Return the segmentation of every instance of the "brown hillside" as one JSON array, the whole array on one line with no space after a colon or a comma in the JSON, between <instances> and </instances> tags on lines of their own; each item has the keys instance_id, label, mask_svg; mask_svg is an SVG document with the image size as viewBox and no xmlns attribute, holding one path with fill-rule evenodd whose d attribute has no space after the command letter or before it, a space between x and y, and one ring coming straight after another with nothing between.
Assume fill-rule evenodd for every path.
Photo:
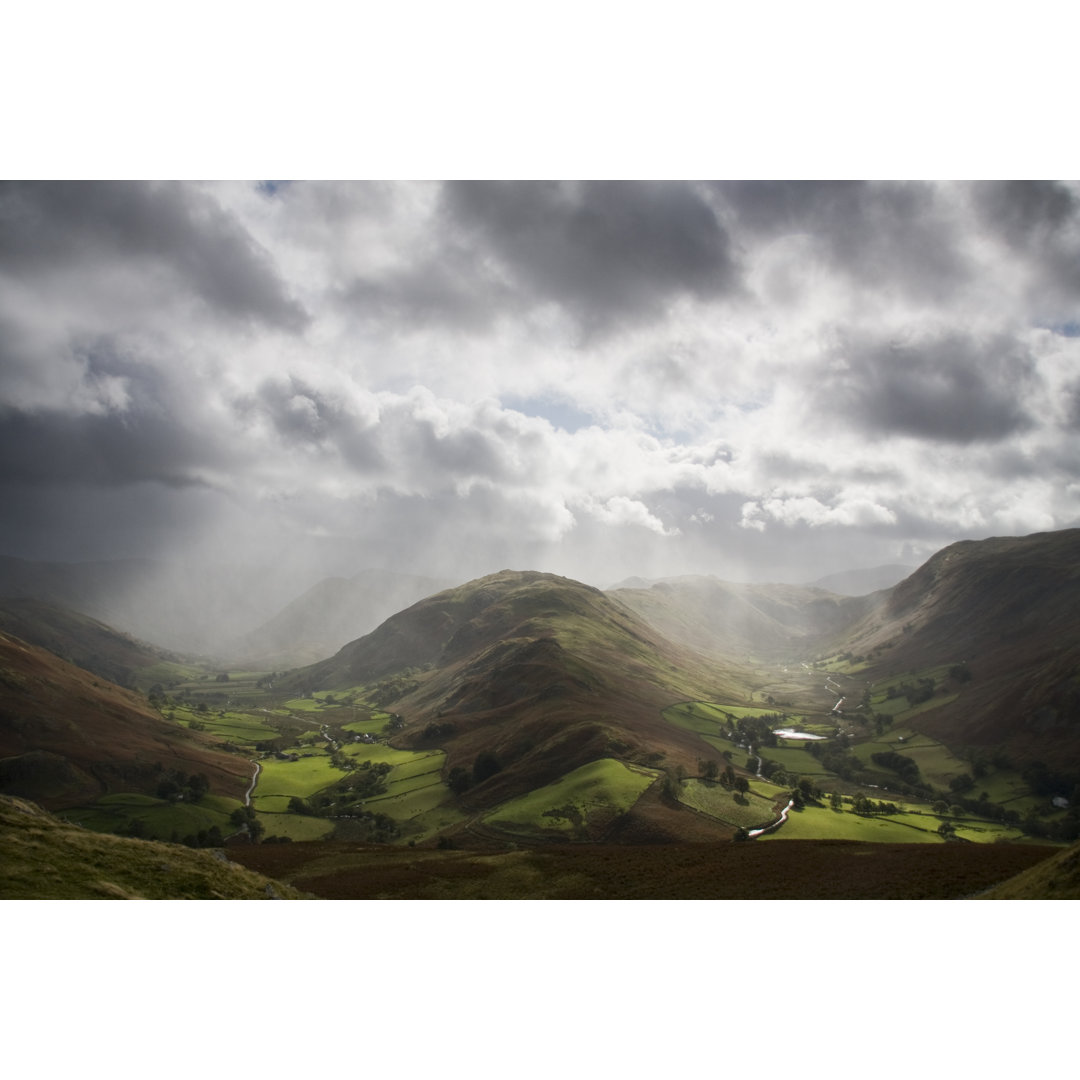
<instances>
[{"instance_id":1,"label":"brown hillside","mask_svg":"<svg viewBox=\"0 0 1080 1080\"><path fill-rule=\"evenodd\" d=\"M33 799L52 810L75 805L110 791L154 791L162 769L207 774L213 791L235 797L241 796L251 775L247 760L221 751L206 737L168 722L149 708L144 699L56 657L49 652L0 631L0 791Z\"/></svg>"},{"instance_id":2,"label":"brown hillside","mask_svg":"<svg viewBox=\"0 0 1080 1080\"><path fill-rule=\"evenodd\" d=\"M789 841L782 844L686 843L627 845L554 845L514 851L374 848L334 841L317 844L249 845L230 850L231 856L251 868L326 899L889 899L960 899L974 896L1007 878L1048 858L1049 848L1025 845L911 844L869 844L846 841Z\"/></svg>"},{"instance_id":3,"label":"brown hillside","mask_svg":"<svg viewBox=\"0 0 1080 1080\"><path fill-rule=\"evenodd\" d=\"M973 677L953 704L937 708L918 725L951 745L1005 746L1018 760L1041 759L1065 770L1080 770L1080 529L1018 538L1000 538L949 545L888 594L850 635L844 646L856 654L868 653L874 664L868 676L878 678L942 664L966 663Z\"/></svg>"},{"instance_id":4,"label":"brown hillside","mask_svg":"<svg viewBox=\"0 0 1080 1080\"><path fill-rule=\"evenodd\" d=\"M136 688L140 681L140 672L164 661L178 661L176 655L143 643L91 617L58 605L27 597L0 599L0 630L31 644L35 644L109 681L131 689ZM150 684L144 678L143 688Z\"/></svg>"}]
</instances>

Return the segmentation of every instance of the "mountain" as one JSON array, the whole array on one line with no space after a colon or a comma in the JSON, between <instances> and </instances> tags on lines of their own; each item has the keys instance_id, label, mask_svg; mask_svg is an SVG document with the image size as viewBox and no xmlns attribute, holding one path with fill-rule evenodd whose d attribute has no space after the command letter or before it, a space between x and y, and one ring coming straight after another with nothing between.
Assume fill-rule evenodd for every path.
<instances>
[{"instance_id":1,"label":"mountain","mask_svg":"<svg viewBox=\"0 0 1080 1080\"><path fill-rule=\"evenodd\" d=\"M251 766L245 758L222 751L209 737L168 722L150 708L143 698L63 660L48 651L0 631L0 792L33 799L51 810L77 805L113 791L154 792L164 771L176 769L188 774L205 773L214 792L240 798L250 780Z\"/></svg>"},{"instance_id":2,"label":"mountain","mask_svg":"<svg viewBox=\"0 0 1080 1080\"><path fill-rule=\"evenodd\" d=\"M901 564L892 564L877 567L843 571L825 576L810 583L811 587L823 589L845 596L861 596L893 587L912 573L915 567Z\"/></svg>"},{"instance_id":3,"label":"mountain","mask_svg":"<svg viewBox=\"0 0 1080 1080\"><path fill-rule=\"evenodd\" d=\"M732 584L713 577L689 576L662 580L643 587L621 587L607 592L670 639L709 655L727 657L803 655L820 649L824 641L843 633L869 610L869 600L843 597L815 587L771 584Z\"/></svg>"},{"instance_id":4,"label":"mountain","mask_svg":"<svg viewBox=\"0 0 1080 1080\"><path fill-rule=\"evenodd\" d=\"M0 899L301 899L296 890L223 858L220 854L192 850L179 845L98 834L62 822L30 801L0 795L0 848L4 853L4 872L0 880Z\"/></svg>"},{"instance_id":5,"label":"mountain","mask_svg":"<svg viewBox=\"0 0 1080 1080\"><path fill-rule=\"evenodd\" d=\"M24 597L0 600L0 630L31 644L37 645L106 680L128 688L146 690L161 677L162 665L180 664L182 657L138 641L98 620L55 604Z\"/></svg>"},{"instance_id":6,"label":"mountain","mask_svg":"<svg viewBox=\"0 0 1080 1080\"><path fill-rule=\"evenodd\" d=\"M952 745L1005 749L1019 762L1040 761L1080 772L1080 529L1021 537L963 541L947 546L896 587L871 599L874 605L846 637L843 647L866 658L869 678L948 665L963 665L963 693L920 720L920 728Z\"/></svg>"},{"instance_id":7,"label":"mountain","mask_svg":"<svg viewBox=\"0 0 1080 1080\"><path fill-rule=\"evenodd\" d=\"M447 769L470 766L481 752L495 755L501 768L468 793L472 806L489 806L550 783L578 767L607 756L633 763L679 762L695 766L701 746L697 736L664 723L659 710L681 699L737 694L730 670L710 665L699 654L669 641L618 600L592 587L548 573L504 571L431 596L387 620L373 632L345 646L335 656L288 676L280 685L295 692L319 688L371 687L378 702L405 717L402 743L423 745L429 724L439 727L438 744L448 751Z\"/></svg>"},{"instance_id":8,"label":"mountain","mask_svg":"<svg viewBox=\"0 0 1080 1080\"><path fill-rule=\"evenodd\" d=\"M245 658L250 665L261 668L287 668L312 663L337 651L345 644L373 630L388 617L421 599L447 587L451 583L430 578L368 569L351 578L333 577L322 580L293 601L266 623L230 644L227 651L232 655Z\"/></svg>"},{"instance_id":9,"label":"mountain","mask_svg":"<svg viewBox=\"0 0 1080 1080\"><path fill-rule=\"evenodd\" d=\"M47 563L0 556L0 598L31 598L80 612L141 639L169 649L206 656L219 653L228 642L267 620L310 582L302 572L250 563L169 562L146 560L122 560L80 563Z\"/></svg>"}]
</instances>

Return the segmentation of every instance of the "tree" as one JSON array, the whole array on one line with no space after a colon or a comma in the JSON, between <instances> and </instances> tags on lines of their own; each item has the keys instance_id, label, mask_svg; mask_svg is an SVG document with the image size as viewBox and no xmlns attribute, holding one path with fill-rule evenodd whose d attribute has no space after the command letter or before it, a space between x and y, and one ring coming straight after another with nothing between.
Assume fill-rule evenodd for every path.
<instances>
[{"instance_id":1,"label":"tree","mask_svg":"<svg viewBox=\"0 0 1080 1080\"><path fill-rule=\"evenodd\" d=\"M744 776L738 776L735 781L735 789L741 794L746 794L749 789L749 780Z\"/></svg>"},{"instance_id":2,"label":"tree","mask_svg":"<svg viewBox=\"0 0 1080 1080\"><path fill-rule=\"evenodd\" d=\"M840 811L842 808L842 795L838 792L835 791L830 794L830 805L833 810Z\"/></svg>"},{"instance_id":3,"label":"tree","mask_svg":"<svg viewBox=\"0 0 1080 1080\"><path fill-rule=\"evenodd\" d=\"M448 786L453 793L458 794L463 794L472 784L472 780L468 771L464 767L456 766L450 770L447 781Z\"/></svg>"},{"instance_id":4,"label":"tree","mask_svg":"<svg viewBox=\"0 0 1080 1080\"><path fill-rule=\"evenodd\" d=\"M235 809L230 816L230 821L240 830L246 830L252 842L257 842L264 831L263 823L259 821L254 810L250 805Z\"/></svg>"},{"instance_id":5,"label":"tree","mask_svg":"<svg viewBox=\"0 0 1080 1080\"><path fill-rule=\"evenodd\" d=\"M706 780L712 781L716 779L719 773L719 765L716 760L710 759L698 763Z\"/></svg>"},{"instance_id":6,"label":"tree","mask_svg":"<svg viewBox=\"0 0 1080 1080\"><path fill-rule=\"evenodd\" d=\"M499 772L502 767L497 756L491 751L482 751L473 762L472 777L474 783L478 784Z\"/></svg>"},{"instance_id":7,"label":"tree","mask_svg":"<svg viewBox=\"0 0 1080 1080\"><path fill-rule=\"evenodd\" d=\"M288 811L293 813L305 815L310 813L310 809L307 803L301 798L297 796L290 797L288 805Z\"/></svg>"},{"instance_id":8,"label":"tree","mask_svg":"<svg viewBox=\"0 0 1080 1080\"><path fill-rule=\"evenodd\" d=\"M208 777L203 773L198 774L191 774L188 779L187 784L189 801L194 802L200 801L207 793L210 787L210 783Z\"/></svg>"},{"instance_id":9,"label":"tree","mask_svg":"<svg viewBox=\"0 0 1080 1080\"><path fill-rule=\"evenodd\" d=\"M163 779L159 782L156 791L158 798L164 799L172 803L178 801L183 793L182 789L175 779L170 776Z\"/></svg>"}]
</instances>

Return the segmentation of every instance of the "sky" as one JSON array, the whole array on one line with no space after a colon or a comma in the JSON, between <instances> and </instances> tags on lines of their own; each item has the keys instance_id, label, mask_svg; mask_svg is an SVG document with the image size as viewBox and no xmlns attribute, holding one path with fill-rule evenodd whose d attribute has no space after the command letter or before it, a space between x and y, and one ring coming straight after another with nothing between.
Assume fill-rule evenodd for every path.
<instances>
[{"instance_id":1,"label":"sky","mask_svg":"<svg viewBox=\"0 0 1080 1080\"><path fill-rule=\"evenodd\" d=\"M604 586L630 575L714 574L732 580L806 580L849 567L920 562L951 540L1073 527L1080 517L1080 186L1062 183L556 181L184 182L5 182L0 189L0 488L0 554L64 561L135 557L301 559L335 574L377 567L464 580L503 568L548 570Z\"/></svg>"}]
</instances>

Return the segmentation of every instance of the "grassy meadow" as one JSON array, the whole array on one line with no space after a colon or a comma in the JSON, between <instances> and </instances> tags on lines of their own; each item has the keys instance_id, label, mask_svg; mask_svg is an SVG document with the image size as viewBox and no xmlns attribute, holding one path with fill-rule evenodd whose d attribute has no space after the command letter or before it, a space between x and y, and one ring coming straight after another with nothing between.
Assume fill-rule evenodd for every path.
<instances>
[{"instance_id":1,"label":"grassy meadow","mask_svg":"<svg viewBox=\"0 0 1080 1080\"><path fill-rule=\"evenodd\" d=\"M779 790L769 785L772 794L752 790L743 796L723 788L720 784L694 778L682 782L679 789L679 800L686 805L734 827L750 829L766 825L775 820L778 815L774 808L775 794L779 794Z\"/></svg>"},{"instance_id":2,"label":"grassy meadow","mask_svg":"<svg viewBox=\"0 0 1080 1080\"><path fill-rule=\"evenodd\" d=\"M614 759L605 758L577 768L553 783L507 802L483 817L485 824L513 834L531 835L553 833L567 838L582 839L603 828L619 815L629 810L641 795L660 776L657 771L628 765Z\"/></svg>"}]
</instances>

